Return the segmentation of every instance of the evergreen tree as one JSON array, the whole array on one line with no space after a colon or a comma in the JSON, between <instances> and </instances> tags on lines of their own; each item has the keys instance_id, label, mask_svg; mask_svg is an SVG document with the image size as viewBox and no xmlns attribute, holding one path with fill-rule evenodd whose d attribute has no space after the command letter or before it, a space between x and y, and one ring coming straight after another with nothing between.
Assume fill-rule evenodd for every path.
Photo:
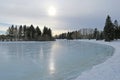
<instances>
[{"instance_id":1,"label":"evergreen tree","mask_svg":"<svg viewBox=\"0 0 120 80\"><path fill-rule=\"evenodd\" d=\"M94 37L92 38L96 39L97 37L97 31L98 33L97 28L95 28L93 35Z\"/></svg>"},{"instance_id":2,"label":"evergreen tree","mask_svg":"<svg viewBox=\"0 0 120 80\"><path fill-rule=\"evenodd\" d=\"M109 15L108 14L106 21L104 29L105 41L109 41L114 40L114 28L113 24Z\"/></svg>"},{"instance_id":3,"label":"evergreen tree","mask_svg":"<svg viewBox=\"0 0 120 80\"><path fill-rule=\"evenodd\" d=\"M10 35L11 39L10 40L12 41L14 37L14 25L12 25L10 29Z\"/></svg>"},{"instance_id":4,"label":"evergreen tree","mask_svg":"<svg viewBox=\"0 0 120 80\"><path fill-rule=\"evenodd\" d=\"M68 32L67 35L67 39L69 40L73 39L72 36L73 32Z\"/></svg>"},{"instance_id":5,"label":"evergreen tree","mask_svg":"<svg viewBox=\"0 0 120 80\"><path fill-rule=\"evenodd\" d=\"M41 36L41 32L42 33L39 27L37 25L36 30L36 32L38 36Z\"/></svg>"},{"instance_id":6,"label":"evergreen tree","mask_svg":"<svg viewBox=\"0 0 120 80\"><path fill-rule=\"evenodd\" d=\"M116 19L114 22L114 38L117 39L119 38L119 28L118 21Z\"/></svg>"},{"instance_id":7,"label":"evergreen tree","mask_svg":"<svg viewBox=\"0 0 120 80\"><path fill-rule=\"evenodd\" d=\"M29 29L30 31L30 38L31 40L35 39L35 29L33 25L31 25Z\"/></svg>"},{"instance_id":8,"label":"evergreen tree","mask_svg":"<svg viewBox=\"0 0 120 80\"><path fill-rule=\"evenodd\" d=\"M67 33L63 33L59 35L58 38L59 39L67 39Z\"/></svg>"},{"instance_id":9,"label":"evergreen tree","mask_svg":"<svg viewBox=\"0 0 120 80\"><path fill-rule=\"evenodd\" d=\"M117 38L118 39L120 39L120 26L119 24L117 31L116 30Z\"/></svg>"},{"instance_id":10,"label":"evergreen tree","mask_svg":"<svg viewBox=\"0 0 120 80\"><path fill-rule=\"evenodd\" d=\"M25 24L23 27L23 33L24 41L26 38L26 34L27 28Z\"/></svg>"},{"instance_id":11,"label":"evergreen tree","mask_svg":"<svg viewBox=\"0 0 120 80\"><path fill-rule=\"evenodd\" d=\"M30 40L30 27L26 27L26 40Z\"/></svg>"},{"instance_id":12,"label":"evergreen tree","mask_svg":"<svg viewBox=\"0 0 120 80\"><path fill-rule=\"evenodd\" d=\"M22 25L20 25L18 34L19 38L20 41L22 38Z\"/></svg>"},{"instance_id":13,"label":"evergreen tree","mask_svg":"<svg viewBox=\"0 0 120 80\"><path fill-rule=\"evenodd\" d=\"M8 38L12 41L13 36L12 38L13 35L13 32L10 26L7 31ZM12 24L12 26L13 26L13 25Z\"/></svg>"},{"instance_id":14,"label":"evergreen tree","mask_svg":"<svg viewBox=\"0 0 120 80\"><path fill-rule=\"evenodd\" d=\"M100 40L103 40L104 39L104 35L102 30L100 33Z\"/></svg>"},{"instance_id":15,"label":"evergreen tree","mask_svg":"<svg viewBox=\"0 0 120 80\"><path fill-rule=\"evenodd\" d=\"M48 35L48 29L45 25L44 27L42 36Z\"/></svg>"},{"instance_id":16,"label":"evergreen tree","mask_svg":"<svg viewBox=\"0 0 120 80\"><path fill-rule=\"evenodd\" d=\"M37 25L36 30L36 35L35 33L36 40L40 39L42 31L41 33L41 31L39 27Z\"/></svg>"},{"instance_id":17,"label":"evergreen tree","mask_svg":"<svg viewBox=\"0 0 120 80\"><path fill-rule=\"evenodd\" d=\"M18 38L18 32L17 25L14 29L14 30L15 42Z\"/></svg>"},{"instance_id":18,"label":"evergreen tree","mask_svg":"<svg viewBox=\"0 0 120 80\"><path fill-rule=\"evenodd\" d=\"M43 40L48 40L46 41L50 40L54 40L52 36L52 30L50 28L44 27L42 36Z\"/></svg>"},{"instance_id":19,"label":"evergreen tree","mask_svg":"<svg viewBox=\"0 0 120 80\"><path fill-rule=\"evenodd\" d=\"M52 37L52 33L50 28L49 27L48 32L49 37Z\"/></svg>"}]
</instances>

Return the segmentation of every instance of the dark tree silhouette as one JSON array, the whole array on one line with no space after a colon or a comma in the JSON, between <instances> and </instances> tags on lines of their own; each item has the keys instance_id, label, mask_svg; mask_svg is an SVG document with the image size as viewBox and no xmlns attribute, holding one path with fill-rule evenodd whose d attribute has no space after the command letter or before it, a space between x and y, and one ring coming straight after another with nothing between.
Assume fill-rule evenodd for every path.
<instances>
[{"instance_id":1,"label":"dark tree silhouette","mask_svg":"<svg viewBox=\"0 0 120 80\"><path fill-rule=\"evenodd\" d=\"M42 32L41 31L39 27L37 25L36 30L35 36L36 40L39 40L41 37Z\"/></svg>"},{"instance_id":2,"label":"dark tree silhouette","mask_svg":"<svg viewBox=\"0 0 120 80\"><path fill-rule=\"evenodd\" d=\"M48 30L48 34L51 38L52 37L52 33L50 27Z\"/></svg>"},{"instance_id":3,"label":"dark tree silhouette","mask_svg":"<svg viewBox=\"0 0 120 80\"><path fill-rule=\"evenodd\" d=\"M114 26L111 20L111 18L108 14L105 24L104 31L105 41L109 41L114 40Z\"/></svg>"},{"instance_id":4,"label":"dark tree silhouette","mask_svg":"<svg viewBox=\"0 0 120 80\"><path fill-rule=\"evenodd\" d=\"M119 28L118 21L116 19L114 22L114 38L117 40L119 37Z\"/></svg>"},{"instance_id":5,"label":"dark tree silhouette","mask_svg":"<svg viewBox=\"0 0 120 80\"><path fill-rule=\"evenodd\" d=\"M20 25L18 34L19 38L20 41L22 38L22 25Z\"/></svg>"},{"instance_id":6,"label":"dark tree silhouette","mask_svg":"<svg viewBox=\"0 0 120 80\"><path fill-rule=\"evenodd\" d=\"M97 34L98 32L97 28L95 28L93 38L96 39L97 38Z\"/></svg>"},{"instance_id":7,"label":"dark tree silhouette","mask_svg":"<svg viewBox=\"0 0 120 80\"><path fill-rule=\"evenodd\" d=\"M52 30L50 28L44 27L43 31L43 35L39 27L38 25L35 29L33 25L27 26L26 25L22 26L22 25L14 27L14 25L10 26L12 27L9 27L6 33L7 33L6 38L6 40L17 41L17 40L24 41L22 40L27 41L53 41L54 39L52 36ZM3 36L0 36L0 41L2 39L3 41Z\"/></svg>"},{"instance_id":8,"label":"dark tree silhouette","mask_svg":"<svg viewBox=\"0 0 120 80\"><path fill-rule=\"evenodd\" d=\"M35 38L35 30L33 25L31 25L29 29L30 31L30 40L34 40Z\"/></svg>"},{"instance_id":9,"label":"dark tree silhouette","mask_svg":"<svg viewBox=\"0 0 120 80\"><path fill-rule=\"evenodd\" d=\"M27 26L25 24L23 27L23 37L25 40L27 36L26 35Z\"/></svg>"}]
</instances>

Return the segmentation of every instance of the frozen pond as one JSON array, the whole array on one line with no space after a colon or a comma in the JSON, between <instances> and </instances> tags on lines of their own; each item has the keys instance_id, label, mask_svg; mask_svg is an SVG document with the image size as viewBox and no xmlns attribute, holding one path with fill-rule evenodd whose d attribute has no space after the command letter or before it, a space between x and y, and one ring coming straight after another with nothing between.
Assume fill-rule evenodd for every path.
<instances>
[{"instance_id":1,"label":"frozen pond","mask_svg":"<svg viewBox=\"0 0 120 80\"><path fill-rule=\"evenodd\" d=\"M86 42L76 41L58 40L60 41L48 42L0 42L0 80L72 80L79 76L83 71L91 69L93 66L103 62L107 59L112 56L114 49L111 47L106 45L91 43Z\"/></svg>"}]
</instances>

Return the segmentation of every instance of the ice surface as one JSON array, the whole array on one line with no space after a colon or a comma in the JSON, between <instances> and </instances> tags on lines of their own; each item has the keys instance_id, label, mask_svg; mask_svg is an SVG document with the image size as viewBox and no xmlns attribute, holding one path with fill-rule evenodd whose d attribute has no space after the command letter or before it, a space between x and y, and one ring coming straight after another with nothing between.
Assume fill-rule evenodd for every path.
<instances>
[{"instance_id":1,"label":"ice surface","mask_svg":"<svg viewBox=\"0 0 120 80\"><path fill-rule=\"evenodd\" d=\"M74 79L80 75L83 71L91 69L93 66L103 62L112 55L113 48L109 46L100 44L85 42L77 41L57 40L59 41L51 42L0 42L0 80L70 80Z\"/></svg>"},{"instance_id":2,"label":"ice surface","mask_svg":"<svg viewBox=\"0 0 120 80\"><path fill-rule=\"evenodd\" d=\"M89 40L80 40L82 41L95 43L104 44L114 47L115 49L114 55L103 63L98 65L94 66L91 70L83 72L82 75L81 75L75 80L120 80L120 40L111 42L97 41L93 40L87 41Z\"/></svg>"}]
</instances>

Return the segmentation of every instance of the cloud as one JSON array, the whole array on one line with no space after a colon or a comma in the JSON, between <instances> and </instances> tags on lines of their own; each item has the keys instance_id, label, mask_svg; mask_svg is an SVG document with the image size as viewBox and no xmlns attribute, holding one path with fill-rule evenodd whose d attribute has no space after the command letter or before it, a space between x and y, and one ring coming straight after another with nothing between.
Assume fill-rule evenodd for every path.
<instances>
[{"instance_id":1,"label":"cloud","mask_svg":"<svg viewBox=\"0 0 120 80\"><path fill-rule=\"evenodd\" d=\"M102 29L104 26L105 19L108 14L111 15L112 19L118 19L120 22L119 17L120 12L119 8L118 10L120 1L118 0L36 0L32 1L28 0L0 0L0 22L2 23L19 24L17 25L23 24L29 25L31 24L38 25L42 28L45 25L54 29L55 30L61 30L59 31L68 30L66 29L71 30L82 28L85 27L96 27L100 29ZM56 9L56 16L52 17L48 15L48 9L50 6L54 6ZM6 27L4 27L8 25L2 24L3 25L0 29L1 30L3 31Z\"/></svg>"}]
</instances>

